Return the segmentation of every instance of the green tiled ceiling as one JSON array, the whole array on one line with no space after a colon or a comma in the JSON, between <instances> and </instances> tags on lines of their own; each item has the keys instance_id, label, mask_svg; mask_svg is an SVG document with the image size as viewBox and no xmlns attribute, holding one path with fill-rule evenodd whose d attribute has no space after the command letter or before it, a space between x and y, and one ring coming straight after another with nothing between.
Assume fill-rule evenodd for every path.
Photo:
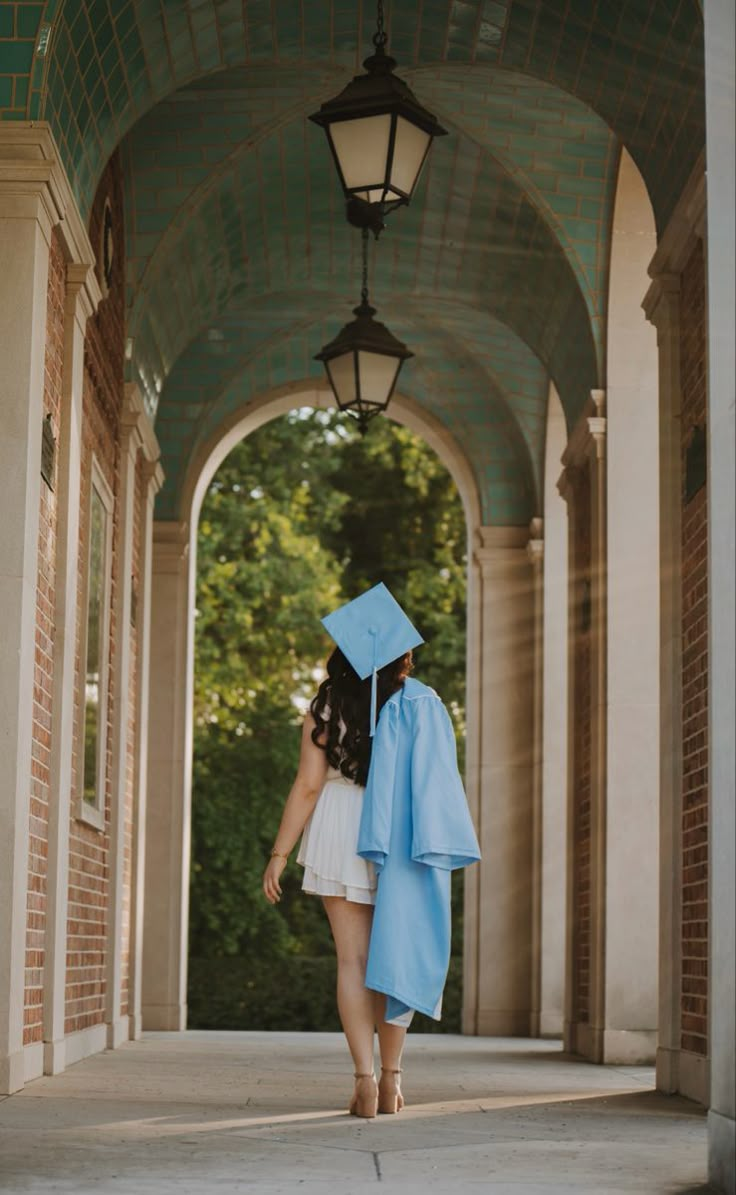
<instances>
[{"instance_id":1,"label":"green tiled ceiling","mask_svg":"<svg viewBox=\"0 0 736 1195\"><path fill-rule=\"evenodd\" d=\"M105 161L123 136L151 106L194 79L236 65L317 63L352 72L365 52L374 24L373 5L332 1L309 6L289 0L141 0L89 0L4 3L0 0L0 79L4 79L2 117L50 120L81 206L86 211ZM575 97L598 114L630 151L647 182L661 228L704 142L702 14L697 0L619 0L615 3L572 0L398 0L386 9L392 50L404 67L431 67L446 63L467 66L483 87L484 67L495 65L544 81Z\"/></svg>"},{"instance_id":2,"label":"green tiled ceiling","mask_svg":"<svg viewBox=\"0 0 736 1195\"><path fill-rule=\"evenodd\" d=\"M203 326L212 326L231 304L261 303L270 295L298 321L312 311L316 292L330 292L343 297L346 306L357 300L358 238L343 221L336 179L326 155L320 130L300 117L232 156L216 181L196 192L186 212L162 236L139 277L129 321L134 367L152 409L175 360ZM541 211L492 155L459 133L436 143L415 204L395 218L379 245L374 280L376 296L453 299L501 319L529 345L556 380L573 422L599 375L592 321L572 265ZM138 263L156 234L139 232L137 208L129 219L131 257ZM159 177L175 177L177 150L157 150ZM607 155L608 172L598 187L606 202L611 189L614 160ZM131 146L131 194L137 194L135 166L140 151ZM144 250L136 249L140 234L145 237Z\"/></svg>"},{"instance_id":3,"label":"green tiled ceiling","mask_svg":"<svg viewBox=\"0 0 736 1195\"><path fill-rule=\"evenodd\" d=\"M554 379L571 426L593 386L605 385L605 304L613 194L621 145L627 146L647 184L659 230L663 228L704 143L702 16L696 0L398 0L386 4L391 49L406 79L452 134L436 143L412 208L394 215L372 265L372 290L381 316L417 353L405 370L402 389L429 409L456 438L473 466L487 522L524 523L540 510L547 379ZM120 145L125 165L129 375L139 380L163 447L167 481L156 508L162 518L175 515L186 461L236 410L272 388L321 376L311 357L348 317L358 293L358 238L343 222L342 203L323 137L305 117L356 71L369 46L376 12L370 3L302 5L292 0L72 0L0 2L0 119L48 119L83 213L87 213L107 157Z\"/></svg>"}]
</instances>

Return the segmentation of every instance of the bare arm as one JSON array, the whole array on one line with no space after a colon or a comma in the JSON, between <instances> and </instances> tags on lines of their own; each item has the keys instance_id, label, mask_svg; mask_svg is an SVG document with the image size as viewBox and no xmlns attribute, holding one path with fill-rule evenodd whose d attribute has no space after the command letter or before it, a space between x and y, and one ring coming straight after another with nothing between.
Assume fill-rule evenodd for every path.
<instances>
[{"instance_id":1,"label":"bare arm","mask_svg":"<svg viewBox=\"0 0 736 1195\"><path fill-rule=\"evenodd\" d=\"M324 784L327 771L326 753L312 741L311 734L317 725L310 711L305 718L302 734L300 756L297 774L285 804L274 846L279 855L271 858L264 873L263 882L264 893L271 903L275 903L281 896L279 878L286 864L286 858L294 847L315 805Z\"/></svg>"}]
</instances>

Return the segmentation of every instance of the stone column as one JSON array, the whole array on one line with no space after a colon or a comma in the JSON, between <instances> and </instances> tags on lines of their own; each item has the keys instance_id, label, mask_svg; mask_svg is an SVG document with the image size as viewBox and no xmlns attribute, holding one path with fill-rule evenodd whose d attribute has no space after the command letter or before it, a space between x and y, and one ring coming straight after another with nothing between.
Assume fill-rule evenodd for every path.
<instances>
[{"instance_id":1,"label":"stone column","mask_svg":"<svg viewBox=\"0 0 736 1195\"><path fill-rule=\"evenodd\" d=\"M527 554L528 529L516 527L480 527L475 556L480 575L479 627L480 635L480 735L478 831L483 860L476 869L479 911L477 1033L487 1035L527 1035L530 1031L532 906L531 901L533 753L534 720L533 697L534 624L531 568Z\"/></svg>"},{"instance_id":2,"label":"stone column","mask_svg":"<svg viewBox=\"0 0 736 1195\"><path fill-rule=\"evenodd\" d=\"M64 358L57 476L58 509L53 660L52 730L50 773L49 839L44 994L44 1073L57 1074L65 1068L65 1012L70 810L72 794L72 756L76 681L82 418L84 338L87 320L94 312L100 297L98 283L89 265L69 263L67 269Z\"/></svg>"},{"instance_id":3,"label":"stone column","mask_svg":"<svg viewBox=\"0 0 736 1195\"><path fill-rule=\"evenodd\" d=\"M709 1178L725 1192L736 1190L736 1094L734 1086L735 1049L736 925L734 792L736 787L736 764L734 747L735 603L734 580L734 526L736 522L734 442L734 270L735 266L734 237L734 13L733 0L704 0L705 29L708 253L708 411L710 576L709 593L710 657L709 709L711 789L710 825L711 843L710 927L711 931L710 1033L711 1045L710 1107L708 1115Z\"/></svg>"},{"instance_id":4,"label":"stone column","mask_svg":"<svg viewBox=\"0 0 736 1195\"><path fill-rule=\"evenodd\" d=\"M146 825L145 900L143 942L142 1019L143 1029L180 1030L186 1027L187 942L189 882L193 674L193 565L188 524L154 522L152 573L151 618L150 699Z\"/></svg>"},{"instance_id":5,"label":"stone column","mask_svg":"<svg viewBox=\"0 0 736 1195\"><path fill-rule=\"evenodd\" d=\"M481 681L482 585L480 568L474 552L479 536L478 529L468 526L468 561L466 681L466 703L468 714L466 745L465 785L470 812L480 841L481 799ZM481 914L480 903L480 865L467 868L464 875L464 917L463 924L464 946L462 1030L466 1034L478 1034L479 962Z\"/></svg>"},{"instance_id":6,"label":"stone column","mask_svg":"<svg viewBox=\"0 0 736 1195\"><path fill-rule=\"evenodd\" d=\"M590 1056L595 1061L620 1061L612 1050L609 1058L605 1037L607 1028L605 983L607 955L606 923L607 879L607 748L608 714L607 639L608 633L607 510L607 477L605 391L595 390L592 395L596 413L589 421L591 473L591 612L593 640L591 690L592 781L595 798L592 804L591 828L593 845L591 858L592 876L592 1006Z\"/></svg>"},{"instance_id":7,"label":"stone column","mask_svg":"<svg viewBox=\"0 0 736 1195\"><path fill-rule=\"evenodd\" d=\"M532 762L532 852L531 875L531 972L530 977L531 995L530 1035L537 1037L540 1033L542 963L543 839L543 778L542 769L543 699L544 599L543 590L544 578L543 569L544 553L543 520L535 517L530 526L527 554L532 568L532 625L533 637L532 676L533 694Z\"/></svg>"},{"instance_id":8,"label":"stone column","mask_svg":"<svg viewBox=\"0 0 736 1195\"><path fill-rule=\"evenodd\" d=\"M134 795L131 890L129 1009L129 1030L131 1039L139 1039L142 1032L142 982L145 867L149 710L153 524L153 512L155 497L163 482L163 471L156 457L148 455L144 465L144 493L142 498L137 627L138 631L135 736Z\"/></svg>"},{"instance_id":9,"label":"stone column","mask_svg":"<svg viewBox=\"0 0 736 1195\"><path fill-rule=\"evenodd\" d=\"M639 300L648 282L647 269L656 245L654 218L644 183L628 153L622 151L614 211L609 278L606 405L607 413L607 737L605 965L605 1058L643 1063L654 1059L657 1041L658 854L659 850L659 530L657 378L657 350L655 332L642 313Z\"/></svg>"},{"instance_id":10,"label":"stone column","mask_svg":"<svg viewBox=\"0 0 736 1195\"><path fill-rule=\"evenodd\" d=\"M128 1013L122 1013L122 970L125 830L127 809L130 744L130 682L133 549L138 454L145 449L148 460L158 457L157 445L137 387L127 384L121 420L120 447L121 462L118 501L118 563L114 613L117 632L112 667L112 677L115 698L113 706L109 889L106 1004L107 1046L113 1049L129 1037Z\"/></svg>"},{"instance_id":11,"label":"stone column","mask_svg":"<svg viewBox=\"0 0 736 1195\"><path fill-rule=\"evenodd\" d=\"M54 169L52 148L34 129L24 138L4 126L0 132L0 344L4 345L0 394L0 605L3 632L0 636L0 1093L16 1092L24 1083L23 1035L27 865L28 859L37 558L49 250L52 229L63 213L50 186Z\"/></svg>"},{"instance_id":12,"label":"stone column","mask_svg":"<svg viewBox=\"0 0 736 1195\"><path fill-rule=\"evenodd\" d=\"M605 393L595 389L563 456L564 471L559 486L568 503L570 524L569 600L568 783L568 847L566 979L564 1047L600 1063L605 1057L605 929L606 865L607 601L606 540ZM590 882L587 915L587 1014L578 1012L577 994L580 980L575 970L576 936L580 931L577 919L581 916L576 886L582 865L576 864L576 801L579 783L576 744L576 726L590 735L589 761L589 854L584 866ZM577 692L575 662L578 637L586 634L589 648L589 683L584 694ZM590 528L589 566L581 571L575 550L577 530L581 520Z\"/></svg>"},{"instance_id":13,"label":"stone column","mask_svg":"<svg viewBox=\"0 0 736 1195\"><path fill-rule=\"evenodd\" d=\"M561 1036L563 1028L565 923L567 764L567 694L568 532L566 504L557 490L557 474L567 440L565 417L556 389L551 384L548 404L545 464L543 591L543 642L542 811L541 949L539 1016L538 1032L542 1036Z\"/></svg>"}]
</instances>

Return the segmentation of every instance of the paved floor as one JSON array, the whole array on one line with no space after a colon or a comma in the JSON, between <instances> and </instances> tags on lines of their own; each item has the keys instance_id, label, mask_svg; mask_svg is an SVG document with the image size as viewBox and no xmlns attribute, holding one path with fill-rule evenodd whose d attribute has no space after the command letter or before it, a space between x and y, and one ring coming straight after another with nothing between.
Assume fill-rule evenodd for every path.
<instances>
[{"instance_id":1,"label":"paved floor","mask_svg":"<svg viewBox=\"0 0 736 1195\"><path fill-rule=\"evenodd\" d=\"M367 1193L535 1195L702 1192L706 1166L705 1119L701 1109L677 1097L661 1097L652 1089L653 1071L640 1068L602 1068L563 1059L556 1042L410 1034L404 1060L407 1107L402 1113L365 1122L346 1115L351 1069L340 1034L193 1033L147 1034L143 1040L83 1061L57 1077L37 1080L20 1093L0 1101L0 1190L4 1192L62 1192L83 1195L226 1195L237 1192L360 1195Z\"/></svg>"}]
</instances>

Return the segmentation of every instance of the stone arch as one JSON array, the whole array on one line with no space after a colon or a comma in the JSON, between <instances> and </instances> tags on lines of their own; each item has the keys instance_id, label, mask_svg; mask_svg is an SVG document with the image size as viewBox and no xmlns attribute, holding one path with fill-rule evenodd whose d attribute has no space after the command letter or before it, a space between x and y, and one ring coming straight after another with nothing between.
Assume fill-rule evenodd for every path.
<instances>
[{"instance_id":1,"label":"stone arch","mask_svg":"<svg viewBox=\"0 0 736 1195\"><path fill-rule=\"evenodd\" d=\"M146 1028L181 1029L186 1026L186 983L192 744L193 740L193 645L197 523L202 499L219 464L240 440L259 426L301 405L327 406L326 391L303 383L284 386L233 413L189 461L178 520L154 524L153 576L151 624L151 698L145 876L146 893L142 988L143 1023ZM463 503L468 531L468 676L475 667L472 645L477 631L476 585L472 551L480 531L481 506L474 473L462 450L440 423L411 399L399 393L392 401L393 418L421 434L445 465L456 483ZM479 736L476 686L468 682L467 741L474 745Z\"/></svg>"},{"instance_id":2,"label":"stone arch","mask_svg":"<svg viewBox=\"0 0 736 1195\"><path fill-rule=\"evenodd\" d=\"M190 460L182 485L179 511L181 519L196 529L202 501L211 480L220 465L236 444L261 426L299 406L312 406L322 409L331 409L334 405L330 391L325 384L312 386L303 381L280 388L230 415L208 440L201 444ZM399 392L391 399L390 418L418 433L436 454L450 473L461 497L470 534L481 523L481 507L476 478L460 446L443 425L417 402Z\"/></svg>"},{"instance_id":3,"label":"stone arch","mask_svg":"<svg viewBox=\"0 0 736 1195\"><path fill-rule=\"evenodd\" d=\"M417 350L418 358L403 381L403 388L459 444L474 472L481 505L482 523L526 524L536 514L542 465L536 458L537 420L532 416L541 396L535 392L546 388L546 376L540 363L504 326L489 320L483 326L486 357L464 349L462 337L442 321L432 324L414 319L412 311L388 306L387 313L391 326ZM222 358L223 373L198 373L200 357L186 357L171 376L171 402L162 403L161 419L158 425L164 464L170 475L159 498L160 518L184 517L181 504L182 474L189 457L218 436L221 425L264 394L276 393L284 386L299 386L289 379L303 370L305 359L312 370L304 375L306 387L325 386L322 369L309 360L320 327L311 320L257 345L253 352ZM189 424L176 415L178 408L194 411ZM516 375L508 371L521 353L527 352ZM487 355L495 347L499 354L498 371ZM268 365L271 345L279 366L273 370Z\"/></svg>"}]
</instances>

